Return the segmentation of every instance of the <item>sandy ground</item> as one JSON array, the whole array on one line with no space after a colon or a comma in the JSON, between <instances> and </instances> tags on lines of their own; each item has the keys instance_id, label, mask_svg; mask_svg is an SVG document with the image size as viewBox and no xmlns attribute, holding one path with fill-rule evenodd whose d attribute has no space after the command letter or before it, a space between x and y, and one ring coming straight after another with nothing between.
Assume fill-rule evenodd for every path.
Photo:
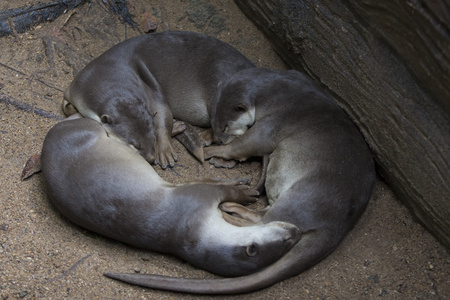
<instances>
[{"instance_id":1,"label":"sandy ground","mask_svg":"<svg viewBox=\"0 0 450 300\"><path fill-rule=\"evenodd\" d=\"M194 268L176 258L135 248L101 237L73 224L60 215L47 199L40 174L22 182L20 176L24 164L31 154L39 153L46 133L63 115L60 106L64 89L69 85L74 76L87 62L115 44L140 33L123 24L99 5L97 1L92 1L92 7L85 5L64 15L54 22L44 24L24 34L0 38L0 212L0 299L33 298L58 299L150 299L197 298L193 296L151 290L120 283L101 276L104 271L138 272L202 278L210 278L214 275ZM244 296L253 299L368 299L376 298L397 299L446 299L450 297L450 255L422 226L415 222L405 207L398 202L387 184L378 180L367 209L357 225L335 252L322 262L302 274L263 290ZM154 14L159 23L157 31L172 30L187 30L207 33L226 41L241 51L259 66L284 68L283 63L271 49L267 40L237 8L232 1L162 1L129 0L136 22L145 11ZM242 164L233 170L216 170L206 163L202 165L194 160L177 144L181 162L171 171L160 172L167 180L180 182L204 176L225 178L248 177L258 178L259 163L255 161ZM0 9L21 7L38 1L0 1Z\"/></svg>"}]
</instances>

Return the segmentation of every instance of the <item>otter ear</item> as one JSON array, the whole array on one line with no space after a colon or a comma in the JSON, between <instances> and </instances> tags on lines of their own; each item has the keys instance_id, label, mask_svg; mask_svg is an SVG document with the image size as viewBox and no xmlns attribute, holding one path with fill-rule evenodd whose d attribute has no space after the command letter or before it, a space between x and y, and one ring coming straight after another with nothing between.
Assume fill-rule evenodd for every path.
<instances>
[{"instance_id":1,"label":"otter ear","mask_svg":"<svg viewBox=\"0 0 450 300\"><path fill-rule=\"evenodd\" d=\"M240 103L238 104L234 107L235 111L240 112L244 112L248 111L248 107L247 105L243 103Z\"/></svg>"},{"instance_id":2,"label":"otter ear","mask_svg":"<svg viewBox=\"0 0 450 300\"><path fill-rule=\"evenodd\" d=\"M111 122L112 121L110 116L106 114L105 114L101 116L100 119L102 123L106 124L110 124Z\"/></svg>"},{"instance_id":3,"label":"otter ear","mask_svg":"<svg viewBox=\"0 0 450 300\"><path fill-rule=\"evenodd\" d=\"M252 244L246 247L246 254L250 257L256 256L258 252L258 248L256 244L252 243Z\"/></svg>"}]
</instances>

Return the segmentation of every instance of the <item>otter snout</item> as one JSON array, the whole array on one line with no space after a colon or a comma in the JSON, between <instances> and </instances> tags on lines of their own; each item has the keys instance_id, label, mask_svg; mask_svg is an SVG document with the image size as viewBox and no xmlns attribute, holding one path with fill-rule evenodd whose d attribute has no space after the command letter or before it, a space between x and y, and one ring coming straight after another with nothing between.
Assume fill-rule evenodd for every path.
<instances>
[{"instance_id":1,"label":"otter snout","mask_svg":"<svg viewBox=\"0 0 450 300\"><path fill-rule=\"evenodd\" d=\"M153 164L155 161L156 160L155 155L155 150L153 149L140 149L136 147L133 143L127 143L127 145L137 153L143 157L148 163Z\"/></svg>"},{"instance_id":2,"label":"otter snout","mask_svg":"<svg viewBox=\"0 0 450 300\"><path fill-rule=\"evenodd\" d=\"M214 131L213 142L218 145L220 145L224 144L223 140L224 141L226 137L226 135L220 132L218 132Z\"/></svg>"},{"instance_id":3,"label":"otter snout","mask_svg":"<svg viewBox=\"0 0 450 300\"><path fill-rule=\"evenodd\" d=\"M236 136L233 136L225 133L222 133L218 134L214 134L214 143L219 145L226 144L227 144L234 140L235 137L236 139Z\"/></svg>"},{"instance_id":4,"label":"otter snout","mask_svg":"<svg viewBox=\"0 0 450 300\"><path fill-rule=\"evenodd\" d=\"M282 234L282 238L286 245L289 249L295 245L300 239L302 235L301 231L298 228L298 227L290 223L284 222L273 222L272 225L281 227L284 231Z\"/></svg>"},{"instance_id":5,"label":"otter snout","mask_svg":"<svg viewBox=\"0 0 450 300\"><path fill-rule=\"evenodd\" d=\"M289 235L286 235L285 238L285 242L290 244L290 247L293 247L300 239L302 235L301 231L295 226L293 225L288 228Z\"/></svg>"}]
</instances>

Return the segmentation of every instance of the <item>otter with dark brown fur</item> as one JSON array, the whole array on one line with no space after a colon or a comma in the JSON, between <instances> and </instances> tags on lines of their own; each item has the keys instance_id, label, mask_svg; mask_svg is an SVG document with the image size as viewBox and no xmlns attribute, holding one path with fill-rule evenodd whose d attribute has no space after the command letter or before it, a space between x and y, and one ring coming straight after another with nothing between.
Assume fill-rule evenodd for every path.
<instances>
[{"instance_id":1,"label":"otter with dark brown fur","mask_svg":"<svg viewBox=\"0 0 450 300\"><path fill-rule=\"evenodd\" d=\"M277 260L299 240L300 233L296 226L283 222L275 222L239 227L225 221L219 207L220 203L227 201L245 203L255 201L248 193L234 186L217 185L201 183L173 184L164 181L142 157L123 143L108 137L107 133L100 123L85 118L60 122L51 129L45 139L41 156L42 171L48 194L53 203L68 219L81 226L103 235L138 247L175 255L201 268L220 275L233 276L248 274L261 269Z\"/></svg>"},{"instance_id":2,"label":"otter with dark brown fur","mask_svg":"<svg viewBox=\"0 0 450 300\"><path fill-rule=\"evenodd\" d=\"M265 187L270 205L265 211L259 212L252 211L236 203L224 203L221 209L240 217L265 224L277 221L292 223L300 229L302 236L298 243L280 259L262 270L244 277L207 280L185 279L154 275L124 274L106 274L110 277L147 287L182 292L205 294L233 294L249 292L264 288L302 272L320 261L333 251L360 217L369 200L376 175L370 151L361 134L349 118L333 100L313 84L312 80L297 71L279 71L255 68L241 71L235 74L219 88L218 95L212 108L212 125L216 142L222 145L205 148L205 157L218 157L228 159L245 160L253 156L269 156Z\"/></svg>"},{"instance_id":3,"label":"otter with dark brown fur","mask_svg":"<svg viewBox=\"0 0 450 300\"><path fill-rule=\"evenodd\" d=\"M192 32L164 32L145 35L127 40L113 47L91 62L78 74L65 92L63 108L67 116L78 111L84 116L102 123L110 135L127 142L148 161L160 164L164 168L178 160L170 139L173 117L197 126L210 127L210 106L219 83L226 81L228 77L240 70L255 67L247 58L231 46L215 38Z\"/></svg>"}]
</instances>

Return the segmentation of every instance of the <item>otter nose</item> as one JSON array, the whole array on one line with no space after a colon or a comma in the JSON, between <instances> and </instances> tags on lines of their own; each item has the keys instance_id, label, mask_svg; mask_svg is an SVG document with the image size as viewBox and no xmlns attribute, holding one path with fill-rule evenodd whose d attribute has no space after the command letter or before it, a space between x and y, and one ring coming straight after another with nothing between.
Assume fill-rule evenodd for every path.
<instances>
[{"instance_id":1,"label":"otter nose","mask_svg":"<svg viewBox=\"0 0 450 300\"><path fill-rule=\"evenodd\" d=\"M285 236L285 241L289 241L292 242L292 245L296 244L300 239L302 235L301 231L295 226L293 226L288 229L289 233L290 234Z\"/></svg>"},{"instance_id":2,"label":"otter nose","mask_svg":"<svg viewBox=\"0 0 450 300\"><path fill-rule=\"evenodd\" d=\"M223 141L218 135L214 135L214 138L213 139L215 144L220 145L224 144L223 143Z\"/></svg>"}]
</instances>

